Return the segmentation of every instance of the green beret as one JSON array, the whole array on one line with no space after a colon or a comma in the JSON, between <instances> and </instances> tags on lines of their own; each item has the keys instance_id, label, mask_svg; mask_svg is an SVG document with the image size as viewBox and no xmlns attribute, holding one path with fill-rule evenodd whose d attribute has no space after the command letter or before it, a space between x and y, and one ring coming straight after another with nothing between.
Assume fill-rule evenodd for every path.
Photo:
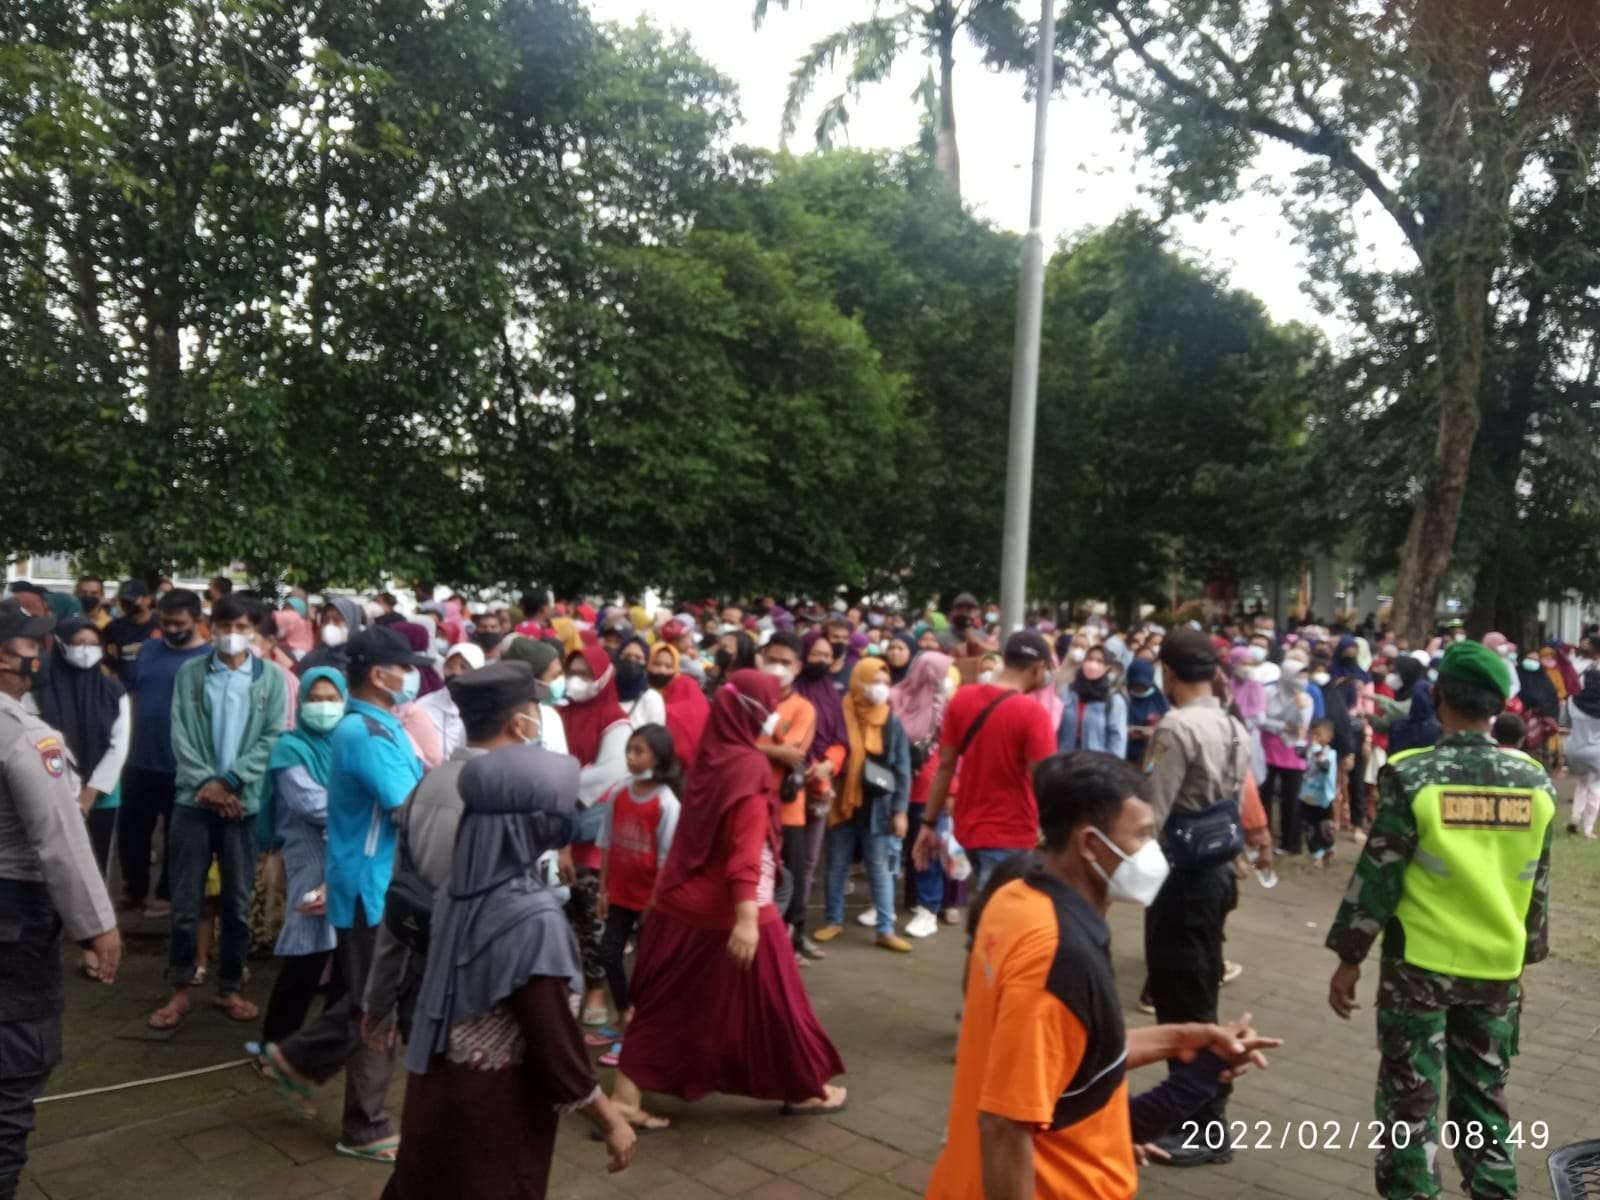
<instances>
[{"instance_id":1,"label":"green beret","mask_svg":"<svg viewBox=\"0 0 1600 1200\"><path fill-rule=\"evenodd\" d=\"M1440 679L1449 678L1494 692L1503 700L1509 699L1511 684L1508 664L1493 650L1475 640L1463 640L1451 644L1445 651L1438 670Z\"/></svg>"}]
</instances>

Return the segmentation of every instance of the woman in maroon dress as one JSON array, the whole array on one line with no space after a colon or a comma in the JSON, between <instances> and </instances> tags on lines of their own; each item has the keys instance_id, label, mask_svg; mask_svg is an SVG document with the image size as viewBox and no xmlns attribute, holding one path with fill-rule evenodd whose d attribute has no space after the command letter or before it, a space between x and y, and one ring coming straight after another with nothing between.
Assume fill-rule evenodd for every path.
<instances>
[{"instance_id":1,"label":"woman in maroon dress","mask_svg":"<svg viewBox=\"0 0 1600 1200\"><path fill-rule=\"evenodd\" d=\"M685 791L679 827L658 883L655 904L645 924L633 982L636 1012L623 1045L614 1101L632 1123L658 1129L667 1123L642 1109L640 1090L670 1094L691 1101L716 1092L784 1102L785 1114L806 1115L843 1111L847 1091L828 1082L845 1068L817 1019L802 984L780 909L774 903L779 841L778 798L773 791L771 766L754 744L776 712L780 693L775 680L756 670L740 670L715 692L711 715Z\"/></svg>"}]
</instances>

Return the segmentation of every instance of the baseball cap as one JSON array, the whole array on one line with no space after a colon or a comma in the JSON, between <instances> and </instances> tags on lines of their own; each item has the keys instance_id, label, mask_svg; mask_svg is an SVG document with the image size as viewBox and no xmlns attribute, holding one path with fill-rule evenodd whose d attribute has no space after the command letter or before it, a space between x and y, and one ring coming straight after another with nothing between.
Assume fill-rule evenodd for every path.
<instances>
[{"instance_id":1,"label":"baseball cap","mask_svg":"<svg viewBox=\"0 0 1600 1200\"><path fill-rule=\"evenodd\" d=\"M1036 633L1025 631L1021 631L1011 634L1004 645L1003 658L1007 664L1023 662L1030 664L1042 662L1048 665L1053 661L1049 646L1044 637Z\"/></svg>"},{"instance_id":2,"label":"baseball cap","mask_svg":"<svg viewBox=\"0 0 1600 1200\"><path fill-rule=\"evenodd\" d=\"M502 660L457 676L445 683L450 695L463 717L502 712L536 699L534 671L527 662Z\"/></svg>"},{"instance_id":3,"label":"baseball cap","mask_svg":"<svg viewBox=\"0 0 1600 1200\"><path fill-rule=\"evenodd\" d=\"M47 589L29 580L15 580L10 584L9 589L13 594L22 593L31 593L39 595L47 595Z\"/></svg>"},{"instance_id":4,"label":"baseball cap","mask_svg":"<svg viewBox=\"0 0 1600 1200\"><path fill-rule=\"evenodd\" d=\"M118 599L138 599L149 595L149 588L141 578L131 578L122 582L117 593Z\"/></svg>"},{"instance_id":5,"label":"baseball cap","mask_svg":"<svg viewBox=\"0 0 1600 1200\"><path fill-rule=\"evenodd\" d=\"M951 602L951 609L963 607L979 607L980 604L978 600L973 594L964 592L957 595Z\"/></svg>"},{"instance_id":6,"label":"baseball cap","mask_svg":"<svg viewBox=\"0 0 1600 1200\"><path fill-rule=\"evenodd\" d=\"M421 667L431 664L431 658L413 652L408 641L392 629L385 627L373 627L359 631L348 639L347 651L351 666L399 665Z\"/></svg>"},{"instance_id":7,"label":"baseball cap","mask_svg":"<svg viewBox=\"0 0 1600 1200\"><path fill-rule=\"evenodd\" d=\"M17 638L39 638L50 632L55 626L55 618L50 615L35 617L26 612L16 600L8 599L0 602L0 643Z\"/></svg>"},{"instance_id":8,"label":"baseball cap","mask_svg":"<svg viewBox=\"0 0 1600 1200\"><path fill-rule=\"evenodd\" d=\"M1180 678L1186 678L1191 682L1197 682L1219 665L1218 653L1211 639L1197 629L1179 628L1167 635L1162 642L1159 658L1161 663L1172 667L1178 672Z\"/></svg>"}]
</instances>

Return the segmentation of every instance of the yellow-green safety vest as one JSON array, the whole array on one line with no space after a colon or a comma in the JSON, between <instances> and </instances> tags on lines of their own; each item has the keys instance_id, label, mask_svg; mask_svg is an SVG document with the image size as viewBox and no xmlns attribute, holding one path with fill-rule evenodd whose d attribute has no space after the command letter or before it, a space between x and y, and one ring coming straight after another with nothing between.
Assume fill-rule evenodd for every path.
<instances>
[{"instance_id":1,"label":"yellow-green safety vest","mask_svg":"<svg viewBox=\"0 0 1600 1200\"><path fill-rule=\"evenodd\" d=\"M1418 789L1410 801L1419 837L1416 850L1404 874L1404 893L1395 913L1404 930L1405 961L1429 971L1474 979L1511 980L1522 974L1527 937L1526 920L1546 834L1555 814L1555 798L1545 789L1432 782ZM1388 761L1391 766L1427 749L1400 752Z\"/></svg>"}]
</instances>

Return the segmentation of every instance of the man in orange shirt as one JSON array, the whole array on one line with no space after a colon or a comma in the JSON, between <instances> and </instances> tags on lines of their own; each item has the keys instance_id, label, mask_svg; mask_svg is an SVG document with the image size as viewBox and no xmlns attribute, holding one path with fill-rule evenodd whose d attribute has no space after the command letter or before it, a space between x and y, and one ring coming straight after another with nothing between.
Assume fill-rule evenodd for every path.
<instances>
[{"instance_id":1,"label":"man in orange shirt","mask_svg":"<svg viewBox=\"0 0 1600 1200\"><path fill-rule=\"evenodd\" d=\"M760 652L761 669L773 677L780 687L780 701L777 708L778 723L773 735L760 737L756 743L774 766L774 790L783 797L785 780L794 772L802 771L815 734L816 714L811 702L793 690L800 666L803 644L796 634L780 631L773 633ZM804 938L804 890L800 885L806 858L806 793L803 780L780 810L783 863L793 887L785 915L800 966L808 961L800 954Z\"/></svg>"},{"instance_id":2,"label":"man in orange shirt","mask_svg":"<svg viewBox=\"0 0 1600 1200\"><path fill-rule=\"evenodd\" d=\"M927 1200L1041 1200L1066 1196L1121 1200L1136 1194L1135 1146L1156 1138L1202 1106L1220 1084L1253 1065L1266 1066L1261 1050L1282 1044L1250 1030L1248 1015L1234 1025L1180 1024L1125 1030L1110 963L1106 909L1112 897L1148 905L1165 878L1166 866L1149 806L1137 798L1138 772L1110 754L1081 751L1045 759L1036 770L1035 788L1045 849L998 872L979 915L970 962L945 1149L930 1180ZM1167 1058L1189 1063L1150 1091L1129 1099L1125 1071Z\"/></svg>"}]
</instances>

